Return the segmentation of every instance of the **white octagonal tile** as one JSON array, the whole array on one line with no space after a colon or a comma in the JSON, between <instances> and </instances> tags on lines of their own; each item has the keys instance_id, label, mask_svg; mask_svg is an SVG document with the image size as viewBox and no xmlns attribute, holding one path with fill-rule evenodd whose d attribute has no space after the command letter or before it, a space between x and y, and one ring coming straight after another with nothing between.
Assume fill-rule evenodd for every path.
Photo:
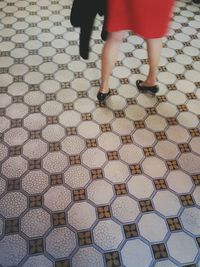
<instances>
[{"instance_id":1,"label":"white octagonal tile","mask_svg":"<svg viewBox=\"0 0 200 267\"><path fill-rule=\"evenodd\" d=\"M124 164L119 161L109 161L105 167L104 169L105 175L105 177L111 181L113 183L123 183L127 178L129 174L129 171L128 166Z\"/></svg>"},{"instance_id":2,"label":"white octagonal tile","mask_svg":"<svg viewBox=\"0 0 200 267\"><path fill-rule=\"evenodd\" d=\"M136 201L132 199L128 196L120 196L122 197L117 197L111 205L112 209L113 216L123 223L127 223L134 222L137 217L139 214L140 213L138 204Z\"/></svg>"},{"instance_id":3,"label":"white octagonal tile","mask_svg":"<svg viewBox=\"0 0 200 267\"><path fill-rule=\"evenodd\" d=\"M111 220L106 220L102 221L99 221L97 225L94 229L93 231L94 239L95 244L104 250L108 250L117 249L123 239L122 230L121 226Z\"/></svg>"},{"instance_id":4,"label":"white octagonal tile","mask_svg":"<svg viewBox=\"0 0 200 267\"><path fill-rule=\"evenodd\" d=\"M85 247L83 248L79 248L79 249L72 259L72 267L102 267L104 266L104 262L103 258L102 253L98 252L94 247Z\"/></svg>"},{"instance_id":5,"label":"white octagonal tile","mask_svg":"<svg viewBox=\"0 0 200 267\"><path fill-rule=\"evenodd\" d=\"M150 213L152 214L144 214L139 221L138 225L141 236L142 236L151 242L162 242L164 239L168 231L167 226L165 220L156 214L154 213Z\"/></svg>"},{"instance_id":6,"label":"white octagonal tile","mask_svg":"<svg viewBox=\"0 0 200 267\"><path fill-rule=\"evenodd\" d=\"M193 238L186 234L182 232L178 232L180 233L174 233L172 234L167 242L167 246L169 251L169 255L180 263L182 264L186 264L194 261L195 257L197 256L198 250L194 240L193 239Z\"/></svg>"},{"instance_id":7,"label":"white octagonal tile","mask_svg":"<svg viewBox=\"0 0 200 267\"><path fill-rule=\"evenodd\" d=\"M184 228L188 231L194 235L199 236L200 234L200 209L199 209L195 207L189 207L191 208L184 209L183 213L181 215L181 220Z\"/></svg>"},{"instance_id":8,"label":"white octagonal tile","mask_svg":"<svg viewBox=\"0 0 200 267\"><path fill-rule=\"evenodd\" d=\"M134 260L134 265L140 267L145 267L150 266L152 259L151 251L149 247L145 243L138 239L136 240L128 240L123 247L121 253L123 262L126 267L133 267L133 258ZM131 254L131 258L130 256Z\"/></svg>"},{"instance_id":9,"label":"white octagonal tile","mask_svg":"<svg viewBox=\"0 0 200 267\"><path fill-rule=\"evenodd\" d=\"M44 195L44 205L50 209L50 210L55 211L59 210L63 210L70 204L71 200L71 193L68 189L61 185L53 187L51 187Z\"/></svg>"},{"instance_id":10,"label":"white octagonal tile","mask_svg":"<svg viewBox=\"0 0 200 267\"><path fill-rule=\"evenodd\" d=\"M183 172L184 171L178 170L173 170L175 171L171 171L167 177L166 180L168 184L171 189L178 193L189 193L192 188L193 184L190 176Z\"/></svg>"},{"instance_id":11,"label":"white octagonal tile","mask_svg":"<svg viewBox=\"0 0 200 267\"><path fill-rule=\"evenodd\" d=\"M0 248L1 246L0 253L0 264L2 264L2 266L17 266L24 257L26 256L27 252L27 244L25 240L20 236L16 234L14 235L9 235L4 237L0 242Z\"/></svg>"},{"instance_id":12,"label":"white octagonal tile","mask_svg":"<svg viewBox=\"0 0 200 267\"><path fill-rule=\"evenodd\" d=\"M153 202L156 210L160 212L162 214L166 216L177 216L178 213L181 208L181 206L179 200L177 196L168 191L160 191L158 192L157 192L153 199Z\"/></svg>"},{"instance_id":13,"label":"white octagonal tile","mask_svg":"<svg viewBox=\"0 0 200 267\"><path fill-rule=\"evenodd\" d=\"M105 204L109 204L110 200L113 198L114 194L112 186L110 184L103 180L95 180L88 186L87 190L88 198L96 204L98 205Z\"/></svg>"},{"instance_id":14,"label":"white octagonal tile","mask_svg":"<svg viewBox=\"0 0 200 267\"><path fill-rule=\"evenodd\" d=\"M29 237L39 237L44 235L46 231L50 228L51 224L50 219L50 214L49 214L44 210L40 208L36 208L38 209L29 210L21 219L21 230Z\"/></svg>"},{"instance_id":15,"label":"white octagonal tile","mask_svg":"<svg viewBox=\"0 0 200 267\"><path fill-rule=\"evenodd\" d=\"M150 198L150 197L154 190L153 184L151 180L143 175L137 175L132 177L127 184L129 192L135 197L139 199Z\"/></svg>"},{"instance_id":16,"label":"white octagonal tile","mask_svg":"<svg viewBox=\"0 0 200 267\"><path fill-rule=\"evenodd\" d=\"M68 256L72 253L76 246L76 238L74 232L73 232L69 229L67 227L63 227L61 228L53 229L49 234L46 239L46 249L48 253L52 255L55 259L57 259L65 257L70 257Z\"/></svg>"},{"instance_id":17,"label":"white octagonal tile","mask_svg":"<svg viewBox=\"0 0 200 267\"><path fill-rule=\"evenodd\" d=\"M92 224L94 223L96 219L96 215L95 208L88 203L86 202L82 202L80 203L74 203L74 205L72 206L68 212L68 220L69 224L78 230L83 230L91 228Z\"/></svg>"}]
</instances>

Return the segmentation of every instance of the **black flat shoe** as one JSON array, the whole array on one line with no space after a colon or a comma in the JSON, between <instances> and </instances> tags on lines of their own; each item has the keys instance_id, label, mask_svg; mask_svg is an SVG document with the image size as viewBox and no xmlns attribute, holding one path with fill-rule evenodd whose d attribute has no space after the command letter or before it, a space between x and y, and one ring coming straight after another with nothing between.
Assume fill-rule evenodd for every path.
<instances>
[{"instance_id":1,"label":"black flat shoe","mask_svg":"<svg viewBox=\"0 0 200 267\"><path fill-rule=\"evenodd\" d=\"M99 91L97 95L97 99L101 102L105 101L106 99L110 94L110 90L109 89L108 93L103 93Z\"/></svg>"},{"instance_id":2,"label":"black flat shoe","mask_svg":"<svg viewBox=\"0 0 200 267\"><path fill-rule=\"evenodd\" d=\"M152 96L156 96L154 95L159 91L159 87L157 85L153 86L143 86L140 84L144 81L140 80L137 80L136 83L137 88L140 93L148 94Z\"/></svg>"}]
</instances>

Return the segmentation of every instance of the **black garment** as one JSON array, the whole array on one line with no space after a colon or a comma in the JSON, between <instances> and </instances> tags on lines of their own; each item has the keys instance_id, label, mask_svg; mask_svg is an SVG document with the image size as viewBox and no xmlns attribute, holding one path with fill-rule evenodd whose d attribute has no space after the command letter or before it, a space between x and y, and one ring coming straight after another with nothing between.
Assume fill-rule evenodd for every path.
<instances>
[{"instance_id":1,"label":"black garment","mask_svg":"<svg viewBox=\"0 0 200 267\"><path fill-rule=\"evenodd\" d=\"M80 56L85 59L88 59L89 53L89 44L92 31L95 18L97 14L101 15L102 17L104 14L104 21L102 29L101 37L104 41L106 38L107 34L105 30L105 16L106 4L106 0L74 0L72 7L70 16L70 20L71 24L75 27L79 27L81 28L80 33L80 42L79 46Z\"/></svg>"}]
</instances>

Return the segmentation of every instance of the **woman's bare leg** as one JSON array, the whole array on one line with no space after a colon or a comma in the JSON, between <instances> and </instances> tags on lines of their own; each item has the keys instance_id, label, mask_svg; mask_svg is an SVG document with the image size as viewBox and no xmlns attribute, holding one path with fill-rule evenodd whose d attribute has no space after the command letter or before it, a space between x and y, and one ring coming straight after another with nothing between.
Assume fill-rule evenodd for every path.
<instances>
[{"instance_id":1,"label":"woman's bare leg","mask_svg":"<svg viewBox=\"0 0 200 267\"><path fill-rule=\"evenodd\" d=\"M107 40L103 48L102 56L101 77L101 81L100 92L105 93L107 93L109 90L109 78L116 62L118 55L119 49L124 37L125 31L118 31L120 32L115 32L109 33L108 39Z\"/></svg>"},{"instance_id":2,"label":"woman's bare leg","mask_svg":"<svg viewBox=\"0 0 200 267\"><path fill-rule=\"evenodd\" d=\"M162 39L160 38L156 38L154 39L147 39L147 49L149 65L149 71L148 75L146 79L142 84L142 85L147 86L153 86L156 84L157 78L157 72L160 60L161 53L162 47Z\"/></svg>"}]
</instances>

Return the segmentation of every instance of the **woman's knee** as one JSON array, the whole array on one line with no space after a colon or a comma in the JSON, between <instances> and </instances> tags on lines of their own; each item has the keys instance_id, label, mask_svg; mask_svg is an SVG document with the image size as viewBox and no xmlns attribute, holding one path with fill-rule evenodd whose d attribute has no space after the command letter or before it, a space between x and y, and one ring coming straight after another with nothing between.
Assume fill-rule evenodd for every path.
<instances>
[{"instance_id":1,"label":"woman's knee","mask_svg":"<svg viewBox=\"0 0 200 267\"><path fill-rule=\"evenodd\" d=\"M111 40L115 42L120 42L121 43L123 41L125 33L125 31L118 31L116 32L110 32L109 35L109 40Z\"/></svg>"}]
</instances>

